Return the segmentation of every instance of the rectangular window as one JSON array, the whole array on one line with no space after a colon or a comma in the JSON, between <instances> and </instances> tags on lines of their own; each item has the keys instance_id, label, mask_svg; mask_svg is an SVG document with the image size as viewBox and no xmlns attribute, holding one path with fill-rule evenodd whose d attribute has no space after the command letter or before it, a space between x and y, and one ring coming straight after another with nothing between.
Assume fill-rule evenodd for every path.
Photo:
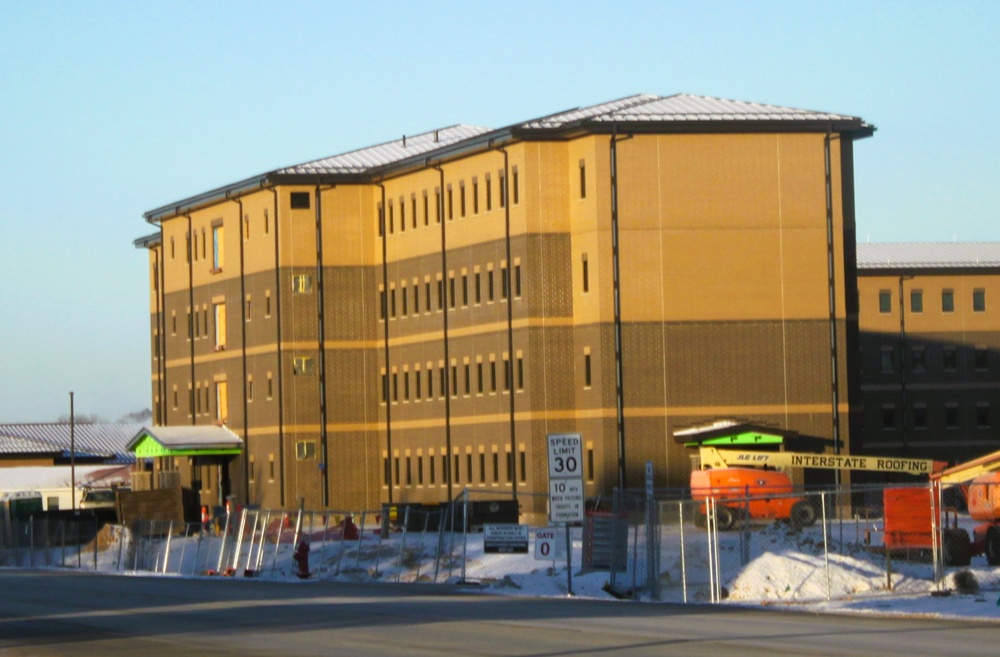
<instances>
[{"instance_id":1,"label":"rectangular window","mask_svg":"<svg viewBox=\"0 0 1000 657\"><path fill-rule=\"evenodd\" d=\"M466 188L463 180L460 184L460 215L463 219L466 215Z\"/></svg>"},{"instance_id":2,"label":"rectangular window","mask_svg":"<svg viewBox=\"0 0 1000 657\"><path fill-rule=\"evenodd\" d=\"M974 369L981 371L985 371L989 369L988 347L983 346L975 346L973 353Z\"/></svg>"},{"instance_id":3,"label":"rectangular window","mask_svg":"<svg viewBox=\"0 0 1000 657\"><path fill-rule=\"evenodd\" d=\"M433 398L434 394L433 377L433 372L431 367L428 368L426 372L427 390L427 395L429 399Z\"/></svg>"},{"instance_id":4,"label":"rectangular window","mask_svg":"<svg viewBox=\"0 0 1000 657\"><path fill-rule=\"evenodd\" d=\"M442 399L446 396L447 388L446 372L445 368L442 364L439 368L439 395Z\"/></svg>"},{"instance_id":5,"label":"rectangular window","mask_svg":"<svg viewBox=\"0 0 1000 657\"><path fill-rule=\"evenodd\" d=\"M879 312L883 314L888 314L892 312L892 296L890 290L879 290Z\"/></svg>"},{"instance_id":6,"label":"rectangular window","mask_svg":"<svg viewBox=\"0 0 1000 657\"><path fill-rule=\"evenodd\" d=\"M419 401L422 397L422 380L421 373L419 367L414 371L415 395L415 399Z\"/></svg>"},{"instance_id":7,"label":"rectangular window","mask_svg":"<svg viewBox=\"0 0 1000 657\"><path fill-rule=\"evenodd\" d=\"M439 279L437 282L437 308L439 311L443 309L444 297L444 281Z\"/></svg>"},{"instance_id":8,"label":"rectangular window","mask_svg":"<svg viewBox=\"0 0 1000 657\"><path fill-rule=\"evenodd\" d=\"M487 212L491 211L492 207L492 190L491 179L488 173L485 178L485 192L486 210Z\"/></svg>"},{"instance_id":9,"label":"rectangular window","mask_svg":"<svg viewBox=\"0 0 1000 657\"><path fill-rule=\"evenodd\" d=\"M951 402L945 403L945 428L957 428L959 425L959 409L957 403Z\"/></svg>"},{"instance_id":10,"label":"rectangular window","mask_svg":"<svg viewBox=\"0 0 1000 657\"><path fill-rule=\"evenodd\" d=\"M310 209L310 192L290 192L290 205L291 209Z\"/></svg>"},{"instance_id":11,"label":"rectangular window","mask_svg":"<svg viewBox=\"0 0 1000 657\"><path fill-rule=\"evenodd\" d=\"M292 292L298 294L311 293L313 289L313 280L312 275L306 274L296 274L292 276Z\"/></svg>"},{"instance_id":12,"label":"rectangular window","mask_svg":"<svg viewBox=\"0 0 1000 657\"><path fill-rule=\"evenodd\" d=\"M479 458L479 470L480 478L479 476L480 483L485 483L486 479L486 469L485 454L480 451Z\"/></svg>"},{"instance_id":13,"label":"rectangular window","mask_svg":"<svg viewBox=\"0 0 1000 657\"><path fill-rule=\"evenodd\" d=\"M388 457L383 457L383 486L389 487L391 480L391 470L390 461Z\"/></svg>"},{"instance_id":14,"label":"rectangular window","mask_svg":"<svg viewBox=\"0 0 1000 657\"><path fill-rule=\"evenodd\" d=\"M423 193L422 200L424 220L424 226L429 226L429 218L428 195L425 189Z\"/></svg>"},{"instance_id":15,"label":"rectangular window","mask_svg":"<svg viewBox=\"0 0 1000 657\"><path fill-rule=\"evenodd\" d=\"M453 483L457 484L460 483L460 458L458 454L454 454L453 461L453 469L452 471L454 479Z\"/></svg>"},{"instance_id":16,"label":"rectangular window","mask_svg":"<svg viewBox=\"0 0 1000 657\"><path fill-rule=\"evenodd\" d=\"M511 364L508 358L504 357L503 361L504 379L504 391L509 391L511 387Z\"/></svg>"},{"instance_id":17,"label":"rectangular window","mask_svg":"<svg viewBox=\"0 0 1000 657\"><path fill-rule=\"evenodd\" d=\"M247 294L245 301L245 321L247 322L251 321L252 315L252 302L251 295Z\"/></svg>"},{"instance_id":18,"label":"rectangular window","mask_svg":"<svg viewBox=\"0 0 1000 657\"><path fill-rule=\"evenodd\" d=\"M501 299L507 299L509 294L510 286L509 275L507 265L503 265L501 269Z\"/></svg>"},{"instance_id":19,"label":"rectangular window","mask_svg":"<svg viewBox=\"0 0 1000 657\"><path fill-rule=\"evenodd\" d=\"M467 397L471 392L471 387L470 364L465 362L464 367L464 393Z\"/></svg>"},{"instance_id":20,"label":"rectangular window","mask_svg":"<svg viewBox=\"0 0 1000 657\"><path fill-rule=\"evenodd\" d=\"M515 206L519 203L519 173L517 167L512 167L512 179L511 183L512 187L512 201Z\"/></svg>"},{"instance_id":21,"label":"rectangular window","mask_svg":"<svg viewBox=\"0 0 1000 657\"><path fill-rule=\"evenodd\" d=\"M213 306L214 310L215 326L215 348L217 351L225 349L227 343L226 336L227 332L226 315L226 303L218 303Z\"/></svg>"},{"instance_id":22,"label":"rectangular window","mask_svg":"<svg viewBox=\"0 0 1000 657\"><path fill-rule=\"evenodd\" d=\"M273 379L270 371L267 375L267 399L272 399L273 395Z\"/></svg>"},{"instance_id":23,"label":"rectangular window","mask_svg":"<svg viewBox=\"0 0 1000 657\"><path fill-rule=\"evenodd\" d=\"M380 202L377 206L377 223L378 235L380 238L384 236L385 218L385 213L384 208Z\"/></svg>"},{"instance_id":24,"label":"rectangular window","mask_svg":"<svg viewBox=\"0 0 1000 657\"><path fill-rule=\"evenodd\" d=\"M420 311L419 284L415 282L413 284L413 314L418 315Z\"/></svg>"},{"instance_id":25,"label":"rectangular window","mask_svg":"<svg viewBox=\"0 0 1000 657\"><path fill-rule=\"evenodd\" d=\"M487 272L487 297L489 302L494 302L494 273L492 269Z\"/></svg>"},{"instance_id":26,"label":"rectangular window","mask_svg":"<svg viewBox=\"0 0 1000 657\"><path fill-rule=\"evenodd\" d=\"M510 484L513 480L514 472L514 454L508 451L506 454L506 482Z\"/></svg>"},{"instance_id":27,"label":"rectangular window","mask_svg":"<svg viewBox=\"0 0 1000 657\"><path fill-rule=\"evenodd\" d=\"M429 281L425 281L425 312L431 312L431 285Z\"/></svg>"},{"instance_id":28,"label":"rectangular window","mask_svg":"<svg viewBox=\"0 0 1000 657\"><path fill-rule=\"evenodd\" d=\"M589 293L589 266L588 257L585 252L582 256L582 289L584 293Z\"/></svg>"},{"instance_id":29,"label":"rectangular window","mask_svg":"<svg viewBox=\"0 0 1000 657\"><path fill-rule=\"evenodd\" d=\"M436 463L432 454L428 459L429 469L429 483L432 485L436 483Z\"/></svg>"},{"instance_id":30,"label":"rectangular window","mask_svg":"<svg viewBox=\"0 0 1000 657\"><path fill-rule=\"evenodd\" d=\"M496 362L491 360L490 363L490 372L491 392L496 392L497 386Z\"/></svg>"},{"instance_id":31,"label":"rectangular window","mask_svg":"<svg viewBox=\"0 0 1000 657\"><path fill-rule=\"evenodd\" d=\"M216 401L216 420L224 425L228 420L228 389L226 381L219 381L215 383Z\"/></svg>"},{"instance_id":32,"label":"rectangular window","mask_svg":"<svg viewBox=\"0 0 1000 657\"><path fill-rule=\"evenodd\" d=\"M454 215L453 212L453 191L451 186L449 185L447 189L447 208L448 220L452 220Z\"/></svg>"},{"instance_id":33,"label":"rectangular window","mask_svg":"<svg viewBox=\"0 0 1000 657\"><path fill-rule=\"evenodd\" d=\"M410 378L409 371L403 371L404 391L404 401L408 401L410 397Z\"/></svg>"},{"instance_id":34,"label":"rectangular window","mask_svg":"<svg viewBox=\"0 0 1000 657\"><path fill-rule=\"evenodd\" d=\"M406 228L405 203L405 199L401 196L399 200L400 216L400 220L401 232L405 232Z\"/></svg>"},{"instance_id":35,"label":"rectangular window","mask_svg":"<svg viewBox=\"0 0 1000 657\"><path fill-rule=\"evenodd\" d=\"M462 278L462 306L467 308L469 300L469 296L468 275L463 273Z\"/></svg>"},{"instance_id":36,"label":"rectangular window","mask_svg":"<svg viewBox=\"0 0 1000 657\"><path fill-rule=\"evenodd\" d=\"M950 289L946 289L942 291L942 312L946 313L950 313L954 312L954 291Z\"/></svg>"},{"instance_id":37,"label":"rectangular window","mask_svg":"<svg viewBox=\"0 0 1000 657\"><path fill-rule=\"evenodd\" d=\"M398 372L393 372L391 377L392 383L392 402L398 402Z\"/></svg>"},{"instance_id":38,"label":"rectangular window","mask_svg":"<svg viewBox=\"0 0 1000 657\"><path fill-rule=\"evenodd\" d=\"M396 315L396 293L395 288L391 288L389 297L390 301L390 317L395 319Z\"/></svg>"},{"instance_id":39,"label":"rectangular window","mask_svg":"<svg viewBox=\"0 0 1000 657\"><path fill-rule=\"evenodd\" d=\"M594 481L594 451L592 447L588 446L586 454L587 464L587 481Z\"/></svg>"},{"instance_id":40,"label":"rectangular window","mask_svg":"<svg viewBox=\"0 0 1000 657\"><path fill-rule=\"evenodd\" d=\"M973 311L978 313L986 311L986 304L985 289L975 289L973 292Z\"/></svg>"},{"instance_id":41,"label":"rectangular window","mask_svg":"<svg viewBox=\"0 0 1000 657\"><path fill-rule=\"evenodd\" d=\"M922 346L914 346L911 351L911 359L912 361L911 368L913 372L926 372L926 349Z\"/></svg>"},{"instance_id":42,"label":"rectangular window","mask_svg":"<svg viewBox=\"0 0 1000 657\"><path fill-rule=\"evenodd\" d=\"M456 306L456 289L455 278L452 274L449 278L450 307L454 309Z\"/></svg>"},{"instance_id":43,"label":"rectangular window","mask_svg":"<svg viewBox=\"0 0 1000 657\"><path fill-rule=\"evenodd\" d=\"M401 315L405 317L408 313L408 299L407 288L404 283L400 288L401 299L402 303L402 311Z\"/></svg>"},{"instance_id":44,"label":"rectangular window","mask_svg":"<svg viewBox=\"0 0 1000 657\"><path fill-rule=\"evenodd\" d=\"M472 183L473 214L479 214L479 190L477 178L473 178Z\"/></svg>"},{"instance_id":45,"label":"rectangular window","mask_svg":"<svg viewBox=\"0 0 1000 657\"><path fill-rule=\"evenodd\" d=\"M434 209L435 222L439 224L441 223L442 211L442 193L440 188L435 188L435 211Z\"/></svg>"},{"instance_id":46,"label":"rectangular window","mask_svg":"<svg viewBox=\"0 0 1000 657\"><path fill-rule=\"evenodd\" d=\"M498 171L498 183L499 205L500 209L506 207L506 197L507 193L506 186L506 179L504 171Z\"/></svg>"},{"instance_id":47,"label":"rectangular window","mask_svg":"<svg viewBox=\"0 0 1000 657\"><path fill-rule=\"evenodd\" d=\"M388 302L387 297L387 292L382 288L379 292L379 320L386 320Z\"/></svg>"},{"instance_id":48,"label":"rectangular window","mask_svg":"<svg viewBox=\"0 0 1000 657\"><path fill-rule=\"evenodd\" d=\"M473 455L470 453L466 453L466 480L469 484L473 482Z\"/></svg>"},{"instance_id":49,"label":"rectangular window","mask_svg":"<svg viewBox=\"0 0 1000 657\"><path fill-rule=\"evenodd\" d=\"M448 458L446 454L441 454L441 464L442 476L444 483L448 482L450 478L450 473L449 469Z\"/></svg>"},{"instance_id":50,"label":"rectangular window","mask_svg":"<svg viewBox=\"0 0 1000 657\"><path fill-rule=\"evenodd\" d=\"M474 273L475 302L477 305L481 303L481 276L479 272Z\"/></svg>"},{"instance_id":51,"label":"rectangular window","mask_svg":"<svg viewBox=\"0 0 1000 657\"><path fill-rule=\"evenodd\" d=\"M517 390L524 390L524 374L523 359L520 355L517 358Z\"/></svg>"},{"instance_id":52,"label":"rectangular window","mask_svg":"<svg viewBox=\"0 0 1000 657\"><path fill-rule=\"evenodd\" d=\"M382 399L384 403L389 401L389 383L388 374L384 370L381 374L381 379Z\"/></svg>"},{"instance_id":53,"label":"rectangular window","mask_svg":"<svg viewBox=\"0 0 1000 657\"><path fill-rule=\"evenodd\" d=\"M424 479L423 472L424 468L423 457L422 455L417 455L417 481L418 485L424 485Z\"/></svg>"},{"instance_id":54,"label":"rectangular window","mask_svg":"<svg viewBox=\"0 0 1000 657\"><path fill-rule=\"evenodd\" d=\"M450 373L451 377L451 397L457 397L458 393L458 384L457 369L457 365L452 365Z\"/></svg>"},{"instance_id":55,"label":"rectangular window","mask_svg":"<svg viewBox=\"0 0 1000 657\"><path fill-rule=\"evenodd\" d=\"M943 360L942 364L944 371L953 371L957 370L957 349L954 347L944 347L942 353Z\"/></svg>"},{"instance_id":56,"label":"rectangular window","mask_svg":"<svg viewBox=\"0 0 1000 657\"><path fill-rule=\"evenodd\" d=\"M921 290L912 290L910 294L911 313L923 313L923 295Z\"/></svg>"},{"instance_id":57,"label":"rectangular window","mask_svg":"<svg viewBox=\"0 0 1000 657\"><path fill-rule=\"evenodd\" d=\"M515 264L515 298L520 298L522 293L521 274L521 269L520 264Z\"/></svg>"},{"instance_id":58,"label":"rectangular window","mask_svg":"<svg viewBox=\"0 0 1000 657\"><path fill-rule=\"evenodd\" d=\"M990 427L989 414L989 402L979 402L976 406L976 424L978 428L984 429Z\"/></svg>"},{"instance_id":59,"label":"rectangular window","mask_svg":"<svg viewBox=\"0 0 1000 657\"><path fill-rule=\"evenodd\" d=\"M913 409L914 427L918 429L927 429L927 409L925 404L916 404Z\"/></svg>"},{"instance_id":60,"label":"rectangular window","mask_svg":"<svg viewBox=\"0 0 1000 657\"><path fill-rule=\"evenodd\" d=\"M213 249L213 271L222 271L224 254L223 231L223 226L220 225L212 227Z\"/></svg>"},{"instance_id":61,"label":"rectangular window","mask_svg":"<svg viewBox=\"0 0 1000 657\"><path fill-rule=\"evenodd\" d=\"M275 463L273 455L269 455L269 481L273 482L275 479L275 474L276 470L275 467Z\"/></svg>"},{"instance_id":62,"label":"rectangular window","mask_svg":"<svg viewBox=\"0 0 1000 657\"><path fill-rule=\"evenodd\" d=\"M882 408L882 428L885 430L893 430L896 428L895 409L894 405L884 405Z\"/></svg>"},{"instance_id":63,"label":"rectangular window","mask_svg":"<svg viewBox=\"0 0 1000 657\"><path fill-rule=\"evenodd\" d=\"M254 383L252 377L248 377L247 384L247 402L253 402L254 394Z\"/></svg>"},{"instance_id":64,"label":"rectangular window","mask_svg":"<svg viewBox=\"0 0 1000 657\"><path fill-rule=\"evenodd\" d=\"M519 451L520 466L519 475L520 473L519 479L522 483L526 481L526 452L522 447Z\"/></svg>"},{"instance_id":65,"label":"rectangular window","mask_svg":"<svg viewBox=\"0 0 1000 657\"><path fill-rule=\"evenodd\" d=\"M588 353L584 355L584 367L585 387L589 389L592 385L591 355Z\"/></svg>"},{"instance_id":66,"label":"rectangular window","mask_svg":"<svg viewBox=\"0 0 1000 657\"><path fill-rule=\"evenodd\" d=\"M400 486L400 472L401 474L400 465L400 460L398 456L394 458L394 481L396 486Z\"/></svg>"},{"instance_id":67,"label":"rectangular window","mask_svg":"<svg viewBox=\"0 0 1000 657\"><path fill-rule=\"evenodd\" d=\"M584 160L580 160L579 167L579 180L580 198L585 200L586 196L586 168Z\"/></svg>"},{"instance_id":68,"label":"rectangular window","mask_svg":"<svg viewBox=\"0 0 1000 657\"><path fill-rule=\"evenodd\" d=\"M412 485L412 464L410 455L405 457L406 475L406 485L408 486Z\"/></svg>"},{"instance_id":69,"label":"rectangular window","mask_svg":"<svg viewBox=\"0 0 1000 657\"><path fill-rule=\"evenodd\" d=\"M316 458L316 441L296 441L296 456L297 460L312 460Z\"/></svg>"},{"instance_id":70,"label":"rectangular window","mask_svg":"<svg viewBox=\"0 0 1000 657\"><path fill-rule=\"evenodd\" d=\"M891 347L883 347L881 351L881 373L891 373L895 371L894 354L894 349Z\"/></svg>"},{"instance_id":71,"label":"rectangular window","mask_svg":"<svg viewBox=\"0 0 1000 657\"><path fill-rule=\"evenodd\" d=\"M484 381L483 362L477 362L477 393L482 394L484 390Z\"/></svg>"},{"instance_id":72,"label":"rectangular window","mask_svg":"<svg viewBox=\"0 0 1000 657\"><path fill-rule=\"evenodd\" d=\"M499 454L496 452L492 452L492 482L499 483L500 478L499 469Z\"/></svg>"}]
</instances>

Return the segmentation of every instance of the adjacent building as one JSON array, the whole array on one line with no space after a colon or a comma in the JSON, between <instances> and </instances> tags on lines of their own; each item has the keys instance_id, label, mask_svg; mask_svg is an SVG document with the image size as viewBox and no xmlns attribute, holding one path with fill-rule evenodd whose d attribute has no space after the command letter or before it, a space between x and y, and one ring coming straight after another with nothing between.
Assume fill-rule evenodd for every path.
<instances>
[{"instance_id":1,"label":"adjacent building","mask_svg":"<svg viewBox=\"0 0 1000 657\"><path fill-rule=\"evenodd\" d=\"M729 417L830 440L834 450L849 450L860 355L856 288L853 146L875 130L859 117L680 94L672 96L639 95L497 128L453 126L262 174L162 206L144 215L157 232L135 242L149 251L153 419L156 426L224 425L243 440L243 452L230 463L232 492L241 500L271 506L374 508L385 502L442 502L469 488L496 496L518 496L525 513L543 513L547 488L546 435L570 431L583 436L586 495L608 494L616 486L641 486L645 462L653 462L657 487L687 484L690 455L671 438L675 429ZM205 481L193 460L173 462L183 481Z\"/></svg>"},{"instance_id":2,"label":"adjacent building","mask_svg":"<svg viewBox=\"0 0 1000 657\"><path fill-rule=\"evenodd\" d=\"M862 358L861 393L863 429L855 442L859 450L960 462L998 449L1000 395L1000 243L895 243L858 245L858 277Z\"/></svg>"}]
</instances>

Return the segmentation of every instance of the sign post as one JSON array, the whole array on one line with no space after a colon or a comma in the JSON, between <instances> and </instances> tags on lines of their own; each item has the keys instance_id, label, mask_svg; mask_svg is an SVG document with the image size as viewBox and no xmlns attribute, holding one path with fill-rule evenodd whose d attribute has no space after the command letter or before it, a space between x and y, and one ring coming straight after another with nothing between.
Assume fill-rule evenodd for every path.
<instances>
[{"instance_id":1,"label":"sign post","mask_svg":"<svg viewBox=\"0 0 1000 657\"><path fill-rule=\"evenodd\" d=\"M572 552L570 523L584 521L583 448L581 434L548 434L548 445L549 490L550 494L549 515L550 523L564 523L565 531L568 595L574 595L572 587Z\"/></svg>"}]
</instances>

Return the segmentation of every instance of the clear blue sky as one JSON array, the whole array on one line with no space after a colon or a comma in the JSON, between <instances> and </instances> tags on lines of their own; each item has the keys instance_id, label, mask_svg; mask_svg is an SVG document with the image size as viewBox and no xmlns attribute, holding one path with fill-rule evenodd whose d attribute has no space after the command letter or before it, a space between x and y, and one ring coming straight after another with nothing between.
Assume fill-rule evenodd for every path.
<instances>
[{"instance_id":1,"label":"clear blue sky","mask_svg":"<svg viewBox=\"0 0 1000 657\"><path fill-rule=\"evenodd\" d=\"M68 412L68 391L76 392L76 411L111 419L151 405L146 255L131 240L152 231L141 217L149 209L272 169L458 123L498 127L541 115L638 93L690 93L857 115L878 126L877 134L855 148L859 241L999 241L1000 107L1000 2L392 2L73 2L0 0L0 422L49 421Z\"/></svg>"}]
</instances>

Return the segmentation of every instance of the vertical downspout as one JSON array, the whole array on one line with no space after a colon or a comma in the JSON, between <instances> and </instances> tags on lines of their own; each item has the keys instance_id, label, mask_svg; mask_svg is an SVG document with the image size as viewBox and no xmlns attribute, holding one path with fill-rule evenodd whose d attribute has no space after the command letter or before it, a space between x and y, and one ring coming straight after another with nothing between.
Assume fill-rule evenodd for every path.
<instances>
[{"instance_id":1,"label":"vertical downspout","mask_svg":"<svg viewBox=\"0 0 1000 657\"><path fill-rule=\"evenodd\" d=\"M828 276L830 343L831 377L832 427L835 454L839 454L841 450L839 423L839 383L836 314L835 263L834 252L834 230L832 176L831 149L832 134L829 128L824 139L825 187L826 205ZM837 475L839 483L839 470Z\"/></svg>"},{"instance_id":2,"label":"vertical downspout","mask_svg":"<svg viewBox=\"0 0 1000 657\"><path fill-rule=\"evenodd\" d=\"M386 419L387 471L382 474L388 481L388 503L393 504L393 490L394 484L392 464L393 464L391 410L391 401L388 392L390 369L389 332L388 293L388 278L387 249L388 233L386 229L386 198L384 185L380 182L376 182L381 191L381 209L379 218L382 246L382 267L383 295L380 295L380 312L383 317L383 340L385 379L380 378L380 388L384 382L385 387L379 392L384 398L386 410Z\"/></svg>"},{"instance_id":3,"label":"vertical downspout","mask_svg":"<svg viewBox=\"0 0 1000 657\"><path fill-rule=\"evenodd\" d=\"M504 158L504 171L503 188L500 192L504 195L506 256L508 271L508 287L514 272L511 251L510 205L507 186L510 178L508 153L503 146L498 147ZM515 413L515 392L516 386L512 385L509 398L509 418L511 455L510 459L512 478L512 499L517 501L517 461ZM512 383L514 382L513 371L514 361L512 307L514 297L508 288L507 294L507 328L510 375Z\"/></svg>"},{"instance_id":4,"label":"vertical downspout","mask_svg":"<svg viewBox=\"0 0 1000 657\"><path fill-rule=\"evenodd\" d=\"M162 228L161 226L160 241L160 251L158 252L155 246L149 250L153 256L154 279L155 285L153 291L156 306L155 319L157 329L155 334L156 346L155 352L156 356L155 360L157 379L156 392L161 401L153 419L154 423L161 423L160 419L164 398L163 390L162 357L162 328L161 324L162 314L161 292L163 285L161 269L163 245L162 238Z\"/></svg>"},{"instance_id":5,"label":"vertical downspout","mask_svg":"<svg viewBox=\"0 0 1000 657\"><path fill-rule=\"evenodd\" d=\"M622 347L621 302L619 249L618 181L617 162L617 143L619 137L616 125L610 140L611 213L612 263L613 280L614 332L616 382L616 408L618 455L618 485L623 491L626 487L624 411Z\"/></svg>"},{"instance_id":6,"label":"vertical downspout","mask_svg":"<svg viewBox=\"0 0 1000 657\"><path fill-rule=\"evenodd\" d=\"M322 191L320 185L316 185L315 189L316 209L315 207L316 237L318 328L319 336L318 346L319 354L320 439L321 449L321 461L320 465L322 494L322 504L324 508L329 507L329 486L328 439L327 416L326 377L325 320L324 277L322 214Z\"/></svg>"},{"instance_id":7,"label":"vertical downspout","mask_svg":"<svg viewBox=\"0 0 1000 657\"><path fill-rule=\"evenodd\" d=\"M286 488L283 399L284 401L282 347L282 316L280 264L279 234L279 201L277 189L272 186L274 218L274 246L275 280L276 285L275 300L277 356L278 416L279 440L280 506L284 509L286 497Z\"/></svg>"},{"instance_id":8,"label":"vertical downspout","mask_svg":"<svg viewBox=\"0 0 1000 657\"><path fill-rule=\"evenodd\" d=\"M451 392L452 388L448 325L449 294L447 256L445 205L445 178L443 169L437 164L433 166L439 173L440 196L438 200L438 207L441 229L441 245L443 312L443 331L445 402L445 429L446 455L444 473L447 483L447 495L450 502L453 498L453 485L451 431Z\"/></svg>"},{"instance_id":9,"label":"vertical downspout","mask_svg":"<svg viewBox=\"0 0 1000 657\"><path fill-rule=\"evenodd\" d=\"M195 337L193 332L195 307L194 306L193 283L193 265L196 249L194 243L194 236L192 232L192 220L190 214L186 214L188 235L187 244L188 276L189 287L188 292L189 302L188 325L187 329L189 340L190 383L191 387L188 398L192 426L196 424L194 396L196 392L195 383L195 357L194 353Z\"/></svg>"},{"instance_id":10,"label":"vertical downspout","mask_svg":"<svg viewBox=\"0 0 1000 657\"><path fill-rule=\"evenodd\" d=\"M243 452L245 505L250 505L250 474L249 457L250 453L249 438L249 411L247 393L247 355L245 291L245 267L244 244L246 236L244 230L244 212L241 198L231 199L238 204L239 210L237 221L237 227L240 237L239 243L240 247L239 251L240 267L239 275L240 279L240 296L238 302L238 306L240 310L241 341L242 397L244 453Z\"/></svg>"},{"instance_id":11,"label":"vertical downspout","mask_svg":"<svg viewBox=\"0 0 1000 657\"><path fill-rule=\"evenodd\" d=\"M160 341L160 360L159 365L161 373L161 400L159 418L161 426L167 426L167 413L166 409L167 391L167 342L165 332L166 325L165 312L165 248L162 221L160 227L160 235L161 249L159 263L160 287Z\"/></svg>"}]
</instances>

